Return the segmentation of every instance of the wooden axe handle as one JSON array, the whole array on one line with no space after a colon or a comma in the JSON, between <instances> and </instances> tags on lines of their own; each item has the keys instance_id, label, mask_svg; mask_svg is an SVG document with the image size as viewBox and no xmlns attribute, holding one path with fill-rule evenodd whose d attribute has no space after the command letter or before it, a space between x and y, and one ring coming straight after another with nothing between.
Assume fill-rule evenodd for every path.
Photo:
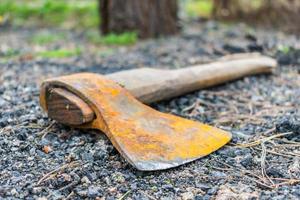
<instances>
[{"instance_id":1,"label":"wooden axe handle","mask_svg":"<svg viewBox=\"0 0 300 200\"><path fill-rule=\"evenodd\" d=\"M172 98L178 96L197 90L230 81L235 80L248 75L253 75L263 73L271 73L275 68L277 64L276 60L268 57L255 54L247 55L245 56L241 55L234 57L221 59L216 62L188 67L174 70L167 70L148 68L133 69L119 72L107 75L107 77L119 83L132 93L136 98L145 103L150 103ZM87 104L76 96L66 90L53 88L48 96L47 103L49 117L54 119L62 123L72 125L80 125L92 121L94 118L94 112Z\"/></svg>"}]
</instances>

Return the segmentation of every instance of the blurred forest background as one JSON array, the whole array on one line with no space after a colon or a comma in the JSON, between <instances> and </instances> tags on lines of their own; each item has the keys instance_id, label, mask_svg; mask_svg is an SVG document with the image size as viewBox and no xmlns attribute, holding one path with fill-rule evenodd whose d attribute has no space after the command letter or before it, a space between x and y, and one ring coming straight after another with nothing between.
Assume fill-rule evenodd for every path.
<instances>
[{"instance_id":1,"label":"blurred forest background","mask_svg":"<svg viewBox=\"0 0 300 200\"><path fill-rule=\"evenodd\" d=\"M179 12L179 19L184 22L185 20L206 19L216 19L229 22L242 21L257 25L261 25L278 28L286 31L299 32L300 2L299 0L210 0L163 0L169 7L177 3ZM102 14L97 2L109 2L106 0L19 0L1 0L0 5L0 25L29 26L38 26L43 27L48 26L71 29L97 29L102 21L103 12ZM113 42L110 40L116 40L116 43L132 43L135 39L135 34L131 33L127 33L118 39L112 35L106 38L98 39L102 42L107 43ZM119 9L126 4L134 4L135 0L117 1ZM90 35L90 39L97 40L96 38ZM120 5L120 2L123 2L124 5ZM148 3L146 0L144 4Z\"/></svg>"},{"instance_id":2,"label":"blurred forest background","mask_svg":"<svg viewBox=\"0 0 300 200\"><path fill-rule=\"evenodd\" d=\"M148 0L143 1L135 0L24 0L0 0L0 30L6 27L21 28L34 28L38 30L43 30L43 28L52 28L52 30L71 30L74 32L79 32L89 44L106 46L117 45L130 45L136 43L139 38L159 37L163 35L171 35L176 34L191 22L211 20L217 20L222 21L225 26L233 25L237 22L245 22L251 25L274 29L279 29L286 32L299 34L300 30L300 26L298 21L300 17L300 0L254 0L250 1L246 0L171 0L151 1L151 7ZM62 40L66 37L63 32L59 31L55 34L44 31L39 31L32 35L30 42L39 45L44 45L57 42ZM66 57L80 54L81 50L78 46L69 50L63 49L37 52L38 56L49 57ZM10 50L8 46L5 51L5 58L11 58L19 53L14 50Z\"/></svg>"}]
</instances>

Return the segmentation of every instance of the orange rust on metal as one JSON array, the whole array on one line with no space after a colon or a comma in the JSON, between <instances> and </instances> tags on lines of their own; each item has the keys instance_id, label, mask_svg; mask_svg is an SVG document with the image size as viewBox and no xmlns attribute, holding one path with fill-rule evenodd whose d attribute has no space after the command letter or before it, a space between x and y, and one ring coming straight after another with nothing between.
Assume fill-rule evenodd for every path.
<instances>
[{"instance_id":1,"label":"orange rust on metal","mask_svg":"<svg viewBox=\"0 0 300 200\"><path fill-rule=\"evenodd\" d=\"M53 88L61 88L70 92L79 97L90 106L96 116L94 120L78 127L87 128L98 129L105 133L124 158L135 167L140 170L148 171L165 169L177 166L194 160L207 155L218 149L227 143L231 138L231 134L227 132L211 126L165 113L161 113L138 101L126 90L113 81L101 75L88 73L82 73L50 79L42 83L41 90L40 100L42 108L47 111L47 97Z\"/></svg>"}]
</instances>

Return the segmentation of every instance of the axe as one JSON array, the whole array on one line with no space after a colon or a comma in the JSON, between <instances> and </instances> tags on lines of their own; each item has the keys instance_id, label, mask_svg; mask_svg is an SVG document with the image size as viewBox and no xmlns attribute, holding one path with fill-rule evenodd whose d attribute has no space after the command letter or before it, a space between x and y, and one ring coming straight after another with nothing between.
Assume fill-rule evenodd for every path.
<instances>
[{"instance_id":1,"label":"axe","mask_svg":"<svg viewBox=\"0 0 300 200\"><path fill-rule=\"evenodd\" d=\"M231 134L218 128L169 114L159 112L146 105L150 103L182 95L197 90L230 81L249 75L273 72L277 64L274 59L257 54L238 54L224 57L215 62L172 70L145 68L133 69L105 75L90 73L82 73L52 78L44 81L41 86L40 97L40 104L47 113L49 117L61 123L79 128L97 129L106 134L114 146L129 163L139 170L147 171L167 169L187 163L212 153L227 143L231 138Z\"/></svg>"}]
</instances>

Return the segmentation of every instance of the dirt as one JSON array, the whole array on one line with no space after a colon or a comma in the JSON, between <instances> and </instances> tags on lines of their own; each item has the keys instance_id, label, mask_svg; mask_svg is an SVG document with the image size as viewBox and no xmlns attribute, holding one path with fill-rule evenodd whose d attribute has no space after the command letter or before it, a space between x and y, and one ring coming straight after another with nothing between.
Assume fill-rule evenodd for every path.
<instances>
[{"instance_id":1,"label":"dirt","mask_svg":"<svg viewBox=\"0 0 300 200\"><path fill-rule=\"evenodd\" d=\"M154 40L140 41L136 45L127 47L106 47L87 43L83 32L48 29L3 28L0 33L0 194L1 199L80 199L84 198L97 199L251 199L300 199L300 111L300 39L296 36L270 30L254 29L243 24L226 25L211 21L203 23L189 24L180 35ZM61 125L48 118L39 106L39 85L44 78L85 71L105 74L126 69L142 67L177 68L212 61L226 54L257 51L277 59L279 63L278 70L272 75L253 76L158 103L151 105L156 109L213 125L231 132L234 136L230 143L211 155L188 164L168 170L152 172L140 172L133 168L122 158L103 134L92 130L80 130ZM68 58L45 58L34 55L37 50L82 47L82 54ZM62 40L45 45L32 44L30 40L33 34L44 31L55 34L63 32L66 37ZM7 53L13 51L18 53L11 58Z\"/></svg>"}]
</instances>

